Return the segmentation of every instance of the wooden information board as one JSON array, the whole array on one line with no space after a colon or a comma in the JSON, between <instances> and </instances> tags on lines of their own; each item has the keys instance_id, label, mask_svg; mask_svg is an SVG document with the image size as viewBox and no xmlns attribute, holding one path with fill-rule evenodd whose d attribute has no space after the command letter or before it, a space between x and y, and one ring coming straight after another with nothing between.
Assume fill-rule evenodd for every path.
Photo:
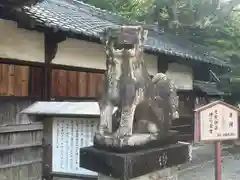
<instances>
[{"instance_id":1,"label":"wooden information board","mask_svg":"<svg viewBox=\"0 0 240 180\"><path fill-rule=\"evenodd\" d=\"M197 139L201 141L217 141L230 140L237 139L238 137L238 117L239 109L221 101L215 101L196 110L195 111L195 139Z\"/></svg>"},{"instance_id":2,"label":"wooden information board","mask_svg":"<svg viewBox=\"0 0 240 180\"><path fill-rule=\"evenodd\" d=\"M97 173L79 167L79 162L80 158L79 153L79 149L83 147L87 147L93 145L93 138L97 125L97 119L67 118L53 118L52 141L52 171L57 172L73 174L90 175L97 175Z\"/></svg>"}]
</instances>

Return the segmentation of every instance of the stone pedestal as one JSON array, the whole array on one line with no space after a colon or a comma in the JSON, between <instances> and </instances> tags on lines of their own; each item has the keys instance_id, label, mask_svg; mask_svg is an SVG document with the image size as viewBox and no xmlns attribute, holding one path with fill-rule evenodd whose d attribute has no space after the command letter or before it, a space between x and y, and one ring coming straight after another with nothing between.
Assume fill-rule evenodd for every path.
<instances>
[{"instance_id":1,"label":"stone pedestal","mask_svg":"<svg viewBox=\"0 0 240 180\"><path fill-rule=\"evenodd\" d=\"M137 177L130 179L133 180L178 180L177 172L177 170L178 172L177 167L170 167L172 168L167 168L157 171L153 172ZM99 174L98 179L99 180L118 180L118 178L115 178L111 177L101 174Z\"/></svg>"},{"instance_id":2,"label":"stone pedestal","mask_svg":"<svg viewBox=\"0 0 240 180\"><path fill-rule=\"evenodd\" d=\"M99 173L99 179L106 180L111 179L128 180L132 179L136 180L140 179L141 180L145 179L154 180L176 180L176 176L174 172L175 167L188 161L189 161L189 149L188 145L184 144L172 144L174 145L169 145L162 148L155 148L140 150L135 151L137 152L125 153L117 153L94 147L82 148L80 151L80 166L82 167Z\"/></svg>"}]
</instances>

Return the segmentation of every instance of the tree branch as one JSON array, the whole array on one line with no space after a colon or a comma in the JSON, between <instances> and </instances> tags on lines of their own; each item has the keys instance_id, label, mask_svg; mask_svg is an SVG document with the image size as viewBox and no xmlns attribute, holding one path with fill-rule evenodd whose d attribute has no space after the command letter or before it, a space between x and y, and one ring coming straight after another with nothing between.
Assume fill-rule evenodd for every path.
<instances>
[{"instance_id":1,"label":"tree branch","mask_svg":"<svg viewBox=\"0 0 240 180\"><path fill-rule=\"evenodd\" d=\"M238 0L232 0L231 2L227 3L223 3L216 11L213 15L208 17L202 27L202 28L206 28L205 27L210 25L211 24L212 24L217 21L222 21L229 16L231 12L236 6L240 4L240 1ZM219 0L215 0L217 1Z\"/></svg>"}]
</instances>

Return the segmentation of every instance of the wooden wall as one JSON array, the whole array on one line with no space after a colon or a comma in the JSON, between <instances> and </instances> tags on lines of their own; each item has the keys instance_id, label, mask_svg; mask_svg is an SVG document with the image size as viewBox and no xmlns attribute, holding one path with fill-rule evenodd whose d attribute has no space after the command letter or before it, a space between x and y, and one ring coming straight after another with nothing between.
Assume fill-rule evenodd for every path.
<instances>
[{"instance_id":1,"label":"wooden wall","mask_svg":"<svg viewBox=\"0 0 240 180\"><path fill-rule=\"evenodd\" d=\"M44 68L38 67L32 67L19 65L5 64L0 64L0 96L26 96L37 97L41 98L43 94L44 85L44 81L43 77L44 73ZM59 69L52 69L51 80L51 97L97 97L101 91L104 75L103 73L87 72Z\"/></svg>"},{"instance_id":2,"label":"wooden wall","mask_svg":"<svg viewBox=\"0 0 240 180\"><path fill-rule=\"evenodd\" d=\"M43 132L43 126L41 122L37 122L36 120L20 114L21 111L31 105L34 101L42 99L45 86L44 69L45 68L42 66L7 64L0 64L0 179L9 180L37 180L41 179L42 173L42 156L43 150L42 146ZM71 68L67 70L61 67L55 68L51 67L51 84L50 88L51 96L57 99L57 97L62 97L66 100L73 97L87 97L96 98L101 90L104 74L97 72L85 72L78 69L72 70Z\"/></svg>"},{"instance_id":3,"label":"wooden wall","mask_svg":"<svg viewBox=\"0 0 240 180\"><path fill-rule=\"evenodd\" d=\"M42 164L41 166L42 158L42 147L41 149L42 141L42 131L43 127L41 123L35 121L35 120L23 115L19 115L20 111L24 109L30 105L33 101L21 100L16 100L12 101L0 101L0 180L38 180L41 178L41 174Z\"/></svg>"},{"instance_id":4,"label":"wooden wall","mask_svg":"<svg viewBox=\"0 0 240 180\"><path fill-rule=\"evenodd\" d=\"M102 84L104 76L102 73L84 72L71 71L67 70L57 69L53 69L52 73L51 86L51 96L53 97L57 97L61 96L66 97L98 97L99 94L102 88Z\"/></svg>"},{"instance_id":5,"label":"wooden wall","mask_svg":"<svg viewBox=\"0 0 240 180\"><path fill-rule=\"evenodd\" d=\"M19 65L9 64L0 64L0 96L8 96L27 97L29 96L34 97L38 97L40 98L42 96L43 86L42 78L43 74L43 68L39 67L35 67Z\"/></svg>"},{"instance_id":6,"label":"wooden wall","mask_svg":"<svg viewBox=\"0 0 240 180\"><path fill-rule=\"evenodd\" d=\"M41 123L32 119L25 115L20 114L21 111L29 106L34 102L36 97L40 99L42 95L43 85L41 81L43 73L43 68L24 65L8 64L0 64L0 180L37 180L41 179L42 165L42 131L43 127Z\"/></svg>"},{"instance_id":7,"label":"wooden wall","mask_svg":"<svg viewBox=\"0 0 240 180\"><path fill-rule=\"evenodd\" d=\"M0 64L0 96L7 96L28 97L28 96L41 98L43 94L44 84L44 77L43 79L44 72L44 68L9 64ZM85 72L69 70L59 69L52 69L51 80L51 97L97 97L102 89L102 85L104 77L104 73L90 72Z\"/></svg>"},{"instance_id":8,"label":"wooden wall","mask_svg":"<svg viewBox=\"0 0 240 180\"><path fill-rule=\"evenodd\" d=\"M28 66L24 66L4 64L0 64L0 95L9 96L28 96L29 94L28 90L29 76L29 68Z\"/></svg>"},{"instance_id":9,"label":"wooden wall","mask_svg":"<svg viewBox=\"0 0 240 180\"><path fill-rule=\"evenodd\" d=\"M36 67L32 66L31 68L30 66L29 73L29 85L28 83L29 89L29 96L34 97L36 97L40 99L43 97L44 85L44 68L42 67Z\"/></svg>"}]
</instances>

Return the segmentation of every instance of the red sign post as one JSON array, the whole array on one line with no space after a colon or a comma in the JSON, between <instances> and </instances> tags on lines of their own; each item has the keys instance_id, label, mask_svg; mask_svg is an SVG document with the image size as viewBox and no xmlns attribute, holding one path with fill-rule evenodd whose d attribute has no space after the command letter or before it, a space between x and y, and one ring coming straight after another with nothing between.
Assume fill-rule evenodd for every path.
<instances>
[{"instance_id":1,"label":"red sign post","mask_svg":"<svg viewBox=\"0 0 240 180\"><path fill-rule=\"evenodd\" d=\"M215 162L215 178L216 180L220 180L222 179L221 176L221 145L220 141L217 141L215 144L215 157L216 155Z\"/></svg>"},{"instance_id":2,"label":"red sign post","mask_svg":"<svg viewBox=\"0 0 240 180\"><path fill-rule=\"evenodd\" d=\"M195 130L194 135L195 141L211 141L215 142L215 179L217 180L221 180L221 141L237 139L238 137L238 116L240 109L231 105L228 104L222 101L216 101L206 105L195 110Z\"/></svg>"}]
</instances>

